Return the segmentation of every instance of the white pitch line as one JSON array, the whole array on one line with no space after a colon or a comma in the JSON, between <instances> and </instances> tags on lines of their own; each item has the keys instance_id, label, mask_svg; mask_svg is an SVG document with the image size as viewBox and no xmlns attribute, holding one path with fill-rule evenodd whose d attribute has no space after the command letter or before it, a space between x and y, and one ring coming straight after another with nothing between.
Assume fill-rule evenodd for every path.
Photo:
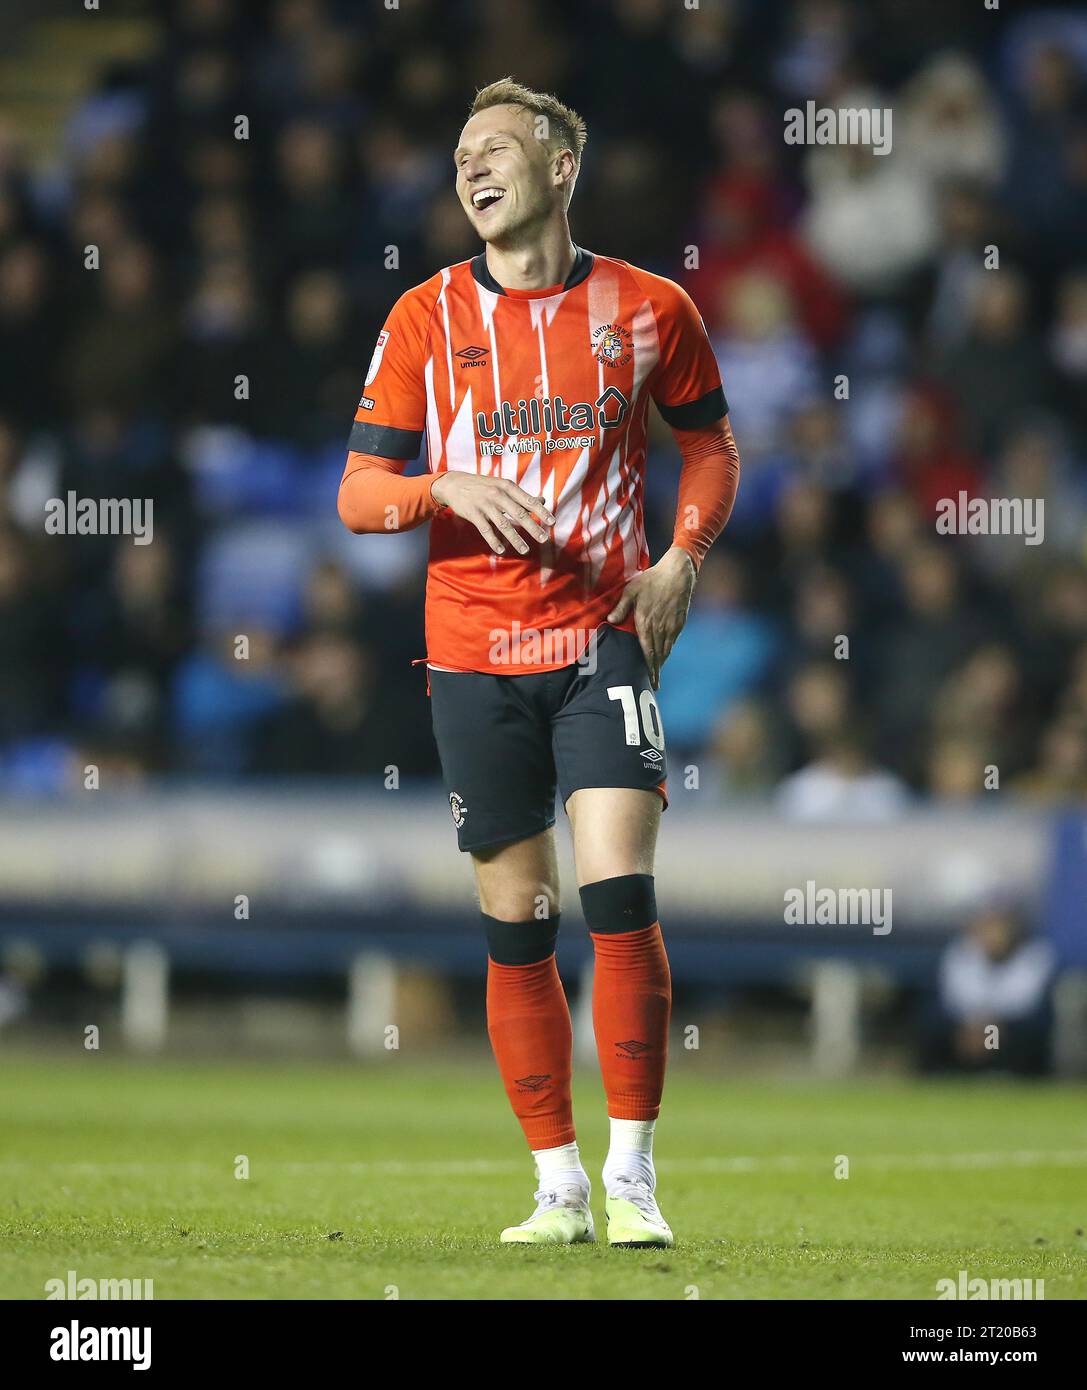
<instances>
[{"instance_id":1,"label":"white pitch line","mask_svg":"<svg viewBox=\"0 0 1087 1390\"><path fill-rule=\"evenodd\" d=\"M983 1152L903 1154L848 1154L852 1171L877 1170L983 1169L1087 1166L1087 1150L1016 1150ZM262 1174L319 1172L414 1177L466 1177L522 1172L526 1164L518 1160L385 1160L281 1162L249 1156ZM838 1158L830 1153L822 1155L711 1156L691 1159L676 1158L657 1161L663 1171L741 1174L767 1172L822 1172ZM160 1163L128 1162L113 1163L61 1162L36 1163L34 1167L74 1174L160 1174L165 1171L199 1173L221 1171L233 1176L233 1159L220 1163L207 1160L184 1160ZM19 1171L27 1166L16 1159L0 1160L0 1171Z\"/></svg>"},{"instance_id":2,"label":"white pitch line","mask_svg":"<svg viewBox=\"0 0 1087 1390\"><path fill-rule=\"evenodd\" d=\"M847 1154L853 1171L868 1169L974 1169L1008 1167L1068 1167L1087 1166L1087 1150L1044 1151L1040 1149L986 1152L864 1155L860 1153ZM824 1167L838 1156L808 1157L777 1155L754 1157L714 1157L662 1161L661 1166L678 1170L716 1172L803 1171Z\"/></svg>"}]
</instances>

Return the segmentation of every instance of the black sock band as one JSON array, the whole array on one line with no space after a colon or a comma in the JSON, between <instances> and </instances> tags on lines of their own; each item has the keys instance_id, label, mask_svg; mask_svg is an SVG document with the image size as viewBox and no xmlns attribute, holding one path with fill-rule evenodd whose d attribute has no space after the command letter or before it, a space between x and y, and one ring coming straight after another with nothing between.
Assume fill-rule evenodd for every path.
<instances>
[{"instance_id":1,"label":"black sock band","mask_svg":"<svg viewBox=\"0 0 1087 1390\"><path fill-rule=\"evenodd\" d=\"M557 912L549 918L539 920L533 919L523 922L501 921L481 912L481 918L486 934L489 956L495 963L505 965L528 965L545 960L554 953L561 915Z\"/></svg>"},{"instance_id":2,"label":"black sock band","mask_svg":"<svg viewBox=\"0 0 1087 1390\"><path fill-rule=\"evenodd\" d=\"M618 933L635 931L650 927L658 920L655 896L654 875L632 874L608 879L585 885L579 890L586 923L592 933Z\"/></svg>"}]
</instances>

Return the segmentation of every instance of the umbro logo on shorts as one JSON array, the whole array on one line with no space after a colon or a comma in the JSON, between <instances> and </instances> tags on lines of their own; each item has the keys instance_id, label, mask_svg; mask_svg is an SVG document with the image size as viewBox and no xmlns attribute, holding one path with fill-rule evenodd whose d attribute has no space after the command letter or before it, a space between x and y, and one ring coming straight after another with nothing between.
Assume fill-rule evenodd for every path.
<instances>
[{"instance_id":1,"label":"umbro logo on shorts","mask_svg":"<svg viewBox=\"0 0 1087 1390\"><path fill-rule=\"evenodd\" d=\"M647 761L655 763L663 760L663 754L657 750L649 748L640 750L640 756Z\"/></svg>"}]
</instances>

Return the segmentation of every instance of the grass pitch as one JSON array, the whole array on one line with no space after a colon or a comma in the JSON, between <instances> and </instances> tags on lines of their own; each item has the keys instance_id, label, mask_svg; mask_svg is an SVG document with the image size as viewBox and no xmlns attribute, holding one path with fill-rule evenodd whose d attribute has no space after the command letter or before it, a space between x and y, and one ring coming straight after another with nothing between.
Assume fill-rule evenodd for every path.
<instances>
[{"instance_id":1,"label":"grass pitch","mask_svg":"<svg viewBox=\"0 0 1087 1390\"><path fill-rule=\"evenodd\" d=\"M153 1278L155 1298L726 1299L936 1298L936 1280L959 1277L1045 1279L1045 1299L1087 1298L1087 1088L1065 1086L745 1083L672 1075L657 1140L658 1196L678 1239L674 1251L609 1250L605 1243L548 1250L497 1245L499 1229L530 1214L532 1168L496 1077L486 1065L418 1067L394 1053L373 1066L113 1062L93 1053L71 1062L7 1055L0 1066L0 1298L42 1299L47 1278ZM599 1080L585 1073L574 1087L581 1149L592 1177L599 1235L604 1226L599 1173L608 1133ZM249 1179L236 1178L239 1155L248 1158Z\"/></svg>"}]
</instances>

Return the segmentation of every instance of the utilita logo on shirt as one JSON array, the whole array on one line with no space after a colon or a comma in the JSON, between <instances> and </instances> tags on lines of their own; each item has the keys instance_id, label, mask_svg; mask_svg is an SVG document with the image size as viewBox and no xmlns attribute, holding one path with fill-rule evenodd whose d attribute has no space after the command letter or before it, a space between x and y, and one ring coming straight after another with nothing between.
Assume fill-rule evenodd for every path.
<instances>
[{"instance_id":1,"label":"utilita logo on shirt","mask_svg":"<svg viewBox=\"0 0 1087 1390\"><path fill-rule=\"evenodd\" d=\"M476 412L476 427L480 439L497 439L500 435L554 433L616 428L621 424L630 408L630 401L616 387L609 387L593 402L580 402L569 405L560 397L502 402L497 410Z\"/></svg>"}]
</instances>

